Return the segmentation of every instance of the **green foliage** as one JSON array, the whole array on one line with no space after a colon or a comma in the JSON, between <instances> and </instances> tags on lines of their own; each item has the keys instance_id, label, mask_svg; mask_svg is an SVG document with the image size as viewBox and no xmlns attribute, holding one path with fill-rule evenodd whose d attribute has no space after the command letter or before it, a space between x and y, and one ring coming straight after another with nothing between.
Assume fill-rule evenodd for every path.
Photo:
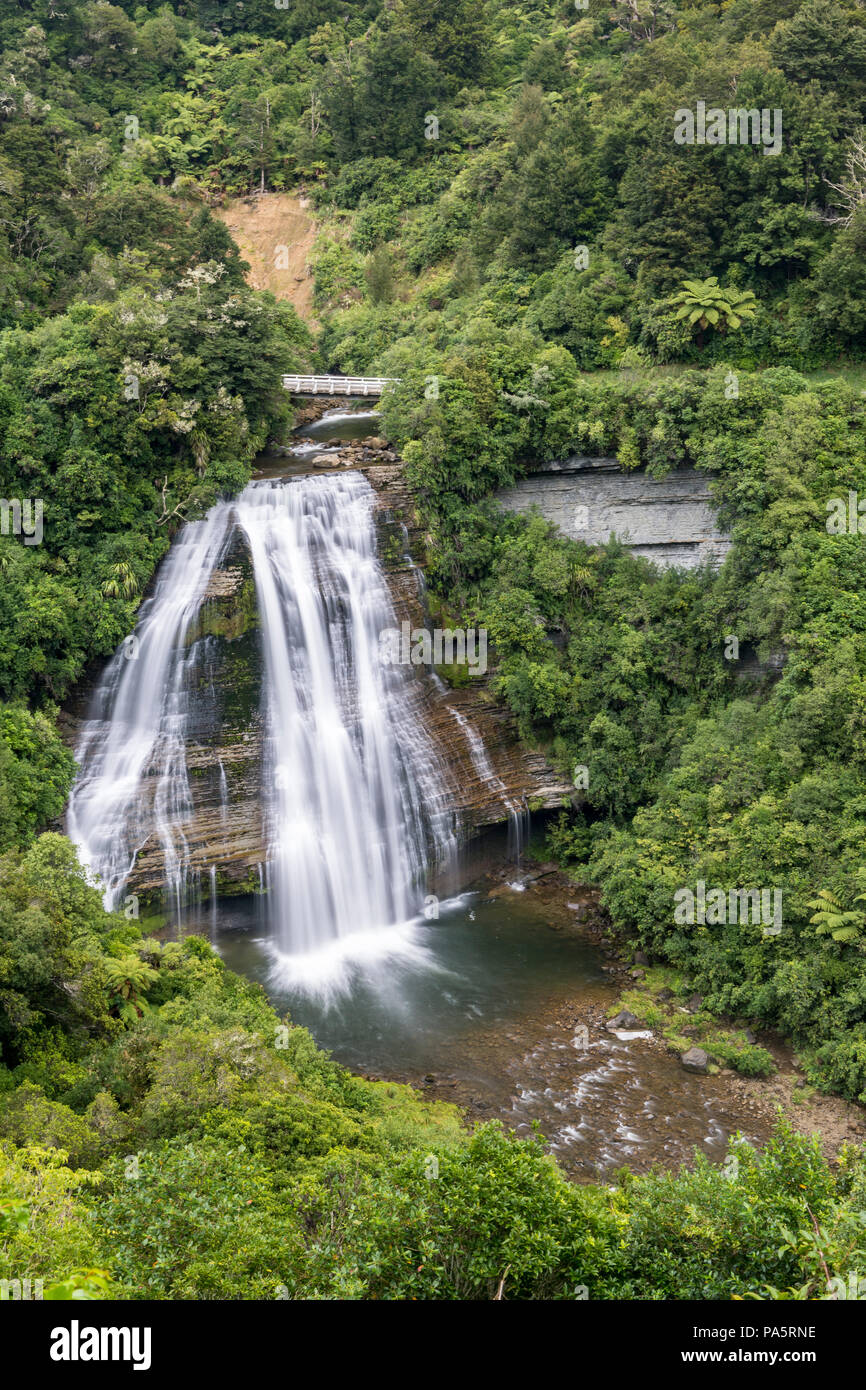
<instances>
[{"instance_id":1,"label":"green foliage","mask_svg":"<svg viewBox=\"0 0 866 1390\"><path fill-rule=\"evenodd\" d=\"M0 1140L10 1140L20 1148L39 1146L48 1149L62 1151L71 1168L92 1168L96 1166L99 1146L96 1136L86 1120L67 1106L48 1100L39 1087L25 1081L5 1098L0 1119Z\"/></svg>"},{"instance_id":2,"label":"green foliage","mask_svg":"<svg viewBox=\"0 0 866 1390\"><path fill-rule=\"evenodd\" d=\"M801 1232L810 1224L809 1211L820 1217L831 1209L835 1186L818 1144L795 1137L784 1123L761 1155L742 1142L731 1142L727 1161L720 1169L699 1158L692 1172L625 1180L630 1217L623 1263L625 1274L619 1296L685 1299L728 1299L775 1277L783 1281L795 1277L801 1267L792 1251L779 1249L783 1230L790 1224Z\"/></svg>"},{"instance_id":3,"label":"green foliage","mask_svg":"<svg viewBox=\"0 0 866 1390\"><path fill-rule=\"evenodd\" d=\"M21 706L0 705L0 851L12 848L31 839L37 829L61 813L72 781L74 759L59 738L51 718L52 710L33 713Z\"/></svg>"},{"instance_id":4,"label":"green foliage","mask_svg":"<svg viewBox=\"0 0 866 1390\"><path fill-rule=\"evenodd\" d=\"M288 306L225 285L222 265L195 266L154 304L155 284L132 287L110 304L84 305L33 330L9 332L0 344L0 411L5 407L6 427L0 453L0 481L7 495L19 494L24 476L29 494L44 500L44 543L29 549L16 540L3 541L4 581L0 612L4 637L0 660L0 691L9 699L63 695L89 658L110 652L129 630L144 587L166 546L166 530L245 482L250 460L270 426L287 408L279 393L279 373L293 363L306 334Z\"/></svg>"},{"instance_id":5,"label":"green foliage","mask_svg":"<svg viewBox=\"0 0 866 1390\"><path fill-rule=\"evenodd\" d=\"M370 256L365 267L365 279L371 302L376 305L389 303L393 299L395 290L392 258L386 246L380 246Z\"/></svg>"},{"instance_id":6,"label":"green foliage","mask_svg":"<svg viewBox=\"0 0 866 1390\"><path fill-rule=\"evenodd\" d=\"M730 1066L743 1075L753 1077L767 1077L775 1072L775 1064L772 1055L768 1050L758 1045L746 1043L743 1047L713 1035L709 1043L712 1056Z\"/></svg>"},{"instance_id":7,"label":"green foliage","mask_svg":"<svg viewBox=\"0 0 866 1390\"><path fill-rule=\"evenodd\" d=\"M797 1288L826 1296L826 1275L845 1282L863 1260L863 1156L850 1151L833 1171L815 1142L795 1137L783 1124L763 1154L735 1140L722 1169L697 1158L693 1170L636 1178L624 1173L617 1189L568 1183L538 1138L519 1140L494 1123L466 1132L454 1107L427 1102L406 1087L354 1078L318 1049L306 1030L280 1022L257 988L230 974L202 939L159 945L105 915L101 938L128 980L133 976L131 949L157 979L148 983L152 1007L118 1036L69 1034L85 1065L63 1100L52 1100L27 1079L5 1093L0 1106L0 1262L4 1279L43 1278L45 1298L218 1299L440 1299L725 1298ZM90 933L93 907L72 864L54 864L53 901ZM823 1264L816 1260L815 1221Z\"/></svg>"},{"instance_id":8,"label":"green foliage","mask_svg":"<svg viewBox=\"0 0 866 1390\"><path fill-rule=\"evenodd\" d=\"M815 899L810 900L806 906L816 909L815 914L808 920L816 926L816 935L830 935L833 941L847 943L859 941L866 919L866 913L861 909L852 908L847 910L837 896L829 889L821 889ZM856 870L855 876L862 887L866 871L861 867ZM853 898L854 903L866 901L866 894L860 893Z\"/></svg>"},{"instance_id":9,"label":"green foliage","mask_svg":"<svg viewBox=\"0 0 866 1390\"><path fill-rule=\"evenodd\" d=\"M674 317L678 320L686 320L690 328L698 331L698 345L702 346L704 332L710 327L716 328L721 333L740 328L744 320L753 316L758 309L753 291L719 286L717 277L712 276L702 281L685 280L681 290L673 296L672 302L679 306Z\"/></svg>"},{"instance_id":10,"label":"green foliage","mask_svg":"<svg viewBox=\"0 0 866 1390\"><path fill-rule=\"evenodd\" d=\"M82 1196L100 1180L98 1175L67 1167L67 1155L61 1150L32 1145L16 1149L2 1141L0 1153L0 1277L12 1279L43 1279L46 1285L43 1291L44 1298L101 1297L108 1287L93 1221Z\"/></svg>"},{"instance_id":11,"label":"green foliage","mask_svg":"<svg viewBox=\"0 0 866 1390\"><path fill-rule=\"evenodd\" d=\"M389 429L404 445L434 540L427 573L440 598L489 630L493 688L510 704L523 737L545 746L570 781L576 765L588 769L580 816L553 830L554 850L602 883L605 906L627 936L689 973L715 1012L753 1017L794 1037L818 1083L854 1098L866 1093L859 845L866 834L862 737L864 554L857 537L830 535L825 526L828 497L866 491L862 399L840 381L814 386L788 370L738 375L739 395L728 397L726 368L657 379L578 379L563 354L544 372L545 351L514 329L497 336L475 320L439 377L439 399L421 405L399 390L386 406ZM539 518L496 515L482 494L512 477L518 455L557 458L581 450L615 451L657 475L689 462L715 471L715 503L735 542L730 558L720 571L656 571L615 544L596 550L563 538ZM783 929L768 937L750 921L683 929L674 921L674 892L700 880L727 890L758 887L782 895ZM751 662L726 660L725 635L732 632ZM743 1064L759 1072L763 1059L754 1055ZM437 376L433 356L423 366Z\"/></svg>"},{"instance_id":12,"label":"green foliage","mask_svg":"<svg viewBox=\"0 0 866 1390\"><path fill-rule=\"evenodd\" d=\"M70 1033L111 1029L105 979L101 966L106 938L116 920L105 915L98 891L88 883L70 842L56 834L45 834L23 854L10 852L0 860L0 1044L6 1058L20 1059L23 1042L35 1031L55 1024Z\"/></svg>"},{"instance_id":13,"label":"green foliage","mask_svg":"<svg viewBox=\"0 0 866 1390\"><path fill-rule=\"evenodd\" d=\"M401 377L385 404L385 430L403 454L429 544L429 581L445 610L489 629L493 689L566 775L588 768L581 804L550 827L553 852L599 882L615 926L697 984L710 1013L752 1016L794 1038L816 1085L866 1097L866 1025L861 862L865 823L863 538L826 533L826 499L866 490L862 398L838 380L814 385L795 372L866 350L866 224L855 180L858 132L866 119L866 47L859 8L836 0L736 0L722 7L658 0L586 16L570 6L322 0L114 7L69 0L59 24L14 7L0 21L0 186L0 492L44 502L43 543L0 536L0 1250L11 1277L46 1277L46 1298L102 1297L115 1286L134 1298L526 1298L826 1296L826 1281L862 1267L866 1179L856 1154L831 1171L813 1146L783 1131L763 1156L736 1146L737 1167L624 1180L617 1190L570 1186L535 1141L517 1142L492 1125L468 1135L452 1108L428 1105L407 1089L353 1078L271 1010L261 991L229 973L203 940L161 944L106 913L61 836L36 834L61 813L73 766L55 730L55 703L124 637L176 526L244 485L257 450L288 421L279 375L309 362L312 340L288 305L246 289L239 252L209 202L309 183L323 224L314 255L320 365ZM609 453L657 477L688 463L713 472L715 500L735 547L720 572L659 572L613 543L593 550L533 518L498 515L490 495L535 462ZM782 149L678 147L670 137L677 107L730 103L785 112ZM700 879L729 888L772 885L783 894L784 931L768 938L754 921L685 929L673 919L673 892ZM766 1073L766 1051L716 1038L716 1054L750 1076ZM727 632L752 656L738 668L722 654ZM652 374L652 361L711 369Z\"/></svg>"},{"instance_id":14,"label":"green foliage","mask_svg":"<svg viewBox=\"0 0 866 1390\"><path fill-rule=\"evenodd\" d=\"M138 956L129 955L119 959L108 958L103 964L102 973L111 995L110 1006L122 1020L132 1021L141 1016L148 1006L143 994L158 978L157 972Z\"/></svg>"}]
</instances>

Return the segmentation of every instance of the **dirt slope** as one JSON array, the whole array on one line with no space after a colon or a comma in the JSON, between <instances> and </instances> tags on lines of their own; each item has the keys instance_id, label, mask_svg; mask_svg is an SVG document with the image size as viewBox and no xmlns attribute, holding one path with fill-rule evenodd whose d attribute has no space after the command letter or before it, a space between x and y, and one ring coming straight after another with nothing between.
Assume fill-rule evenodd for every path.
<instances>
[{"instance_id":1,"label":"dirt slope","mask_svg":"<svg viewBox=\"0 0 866 1390\"><path fill-rule=\"evenodd\" d=\"M288 300L310 327L317 328L312 306L313 284L308 262L316 232L315 224L309 210L309 200L295 194L270 193L255 198L240 200L214 210L214 214L224 222L250 266L247 279L252 288L272 291L276 297Z\"/></svg>"}]
</instances>

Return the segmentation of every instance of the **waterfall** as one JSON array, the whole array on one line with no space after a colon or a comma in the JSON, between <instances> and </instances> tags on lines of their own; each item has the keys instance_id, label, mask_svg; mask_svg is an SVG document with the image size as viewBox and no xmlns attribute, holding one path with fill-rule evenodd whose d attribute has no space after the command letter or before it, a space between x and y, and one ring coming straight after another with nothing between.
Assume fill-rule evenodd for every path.
<instances>
[{"instance_id":1,"label":"waterfall","mask_svg":"<svg viewBox=\"0 0 866 1390\"><path fill-rule=\"evenodd\" d=\"M228 820L229 806L229 797L227 781L224 764L221 759L218 760L219 778L220 812L220 818L221 824L224 828Z\"/></svg>"},{"instance_id":2,"label":"waterfall","mask_svg":"<svg viewBox=\"0 0 866 1390\"><path fill-rule=\"evenodd\" d=\"M183 825L192 808L185 754L191 690L204 666L208 642L192 640L208 580L226 545L230 514L229 504L217 504L204 520L186 525L162 565L152 597L143 603L135 633L118 648L96 691L92 709L76 749L79 771L71 794L67 818L68 835L78 845L80 860L102 880L106 908L117 907L140 848L155 835L164 855L166 889L178 915L183 908L189 869Z\"/></svg>"},{"instance_id":3,"label":"waterfall","mask_svg":"<svg viewBox=\"0 0 866 1390\"><path fill-rule=\"evenodd\" d=\"M447 782L435 748L425 730L424 685L413 668L386 664L381 659L380 633L398 621L376 552L373 490L360 473L252 482L233 503L219 503L203 521L187 524L166 560L135 631L108 665L77 748L79 771L68 810L68 830L90 870L101 878L107 906L117 906L140 851L154 836L163 852L165 889L178 917L199 880L190 861L185 828L194 812L185 759L196 701L216 699L209 648L214 639L197 638L197 621L211 575L239 531L251 556L258 603L264 664L262 698L265 732L262 765L262 799L268 844L265 874L268 928L276 952L289 957L311 954L355 935L413 919L423 905L428 867L453 861L457 841ZM220 819L227 816L229 789L220 763Z\"/></svg>"},{"instance_id":4,"label":"waterfall","mask_svg":"<svg viewBox=\"0 0 866 1390\"><path fill-rule=\"evenodd\" d=\"M380 633L397 625L390 594L376 554L372 488L360 474L350 473L289 483L253 483L238 500L237 518L251 548L264 644L266 741L264 799L269 836L268 881L274 900L275 943L285 954L304 954L350 934L408 920L418 913L423 898L429 857L444 862L454 855L456 839L437 753L425 732L421 688L410 667L382 663Z\"/></svg>"}]
</instances>

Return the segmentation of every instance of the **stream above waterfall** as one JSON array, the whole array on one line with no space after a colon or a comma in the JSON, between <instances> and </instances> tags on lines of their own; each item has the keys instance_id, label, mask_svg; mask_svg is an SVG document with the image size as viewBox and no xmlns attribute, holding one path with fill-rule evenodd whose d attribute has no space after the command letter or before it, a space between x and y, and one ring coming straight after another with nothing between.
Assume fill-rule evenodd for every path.
<instances>
[{"instance_id":1,"label":"stream above waterfall","mask_svg":"<svg viewBox=\"0 0 866 1390\"><path fill-rule=\"evenodd\" d=\"M306 440L328 443L336 439L349 440L360 440L376 434L381 418L380 412L366 408L326 410L318 420L304 426L296 431L294 438L301 442Z\"/></svg>"}]
</instances>

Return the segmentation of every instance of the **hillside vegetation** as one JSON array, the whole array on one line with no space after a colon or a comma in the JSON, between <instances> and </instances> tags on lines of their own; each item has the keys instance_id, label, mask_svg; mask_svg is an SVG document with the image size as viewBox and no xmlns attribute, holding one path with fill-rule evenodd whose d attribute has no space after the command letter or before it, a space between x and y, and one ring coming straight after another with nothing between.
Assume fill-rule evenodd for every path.
<instances>
[{"instance_id":1,"label":"hillside vegetation","mask_svg":"<svg viewBox=\"0 0 866 1390\"><path fill-rule=\"evenodd\" d=\"M44 535L0 535L0 1248L4 1277L44 1277L65 1295L179 1298L494 1298L625 1297L827 1296L827 1279L863 1268L864 1164L851 1152L829 1167L816 1144L781 1131L763 1156L735 1145L730 1166L623 1180L613 1189L569 1185L541 1147L487 1126L469 1135L449 1107L429 1106L404 1089L349 1077L196 939L163 946L102 907L63 837L45 830L62 811L74 770L56 729L57 708L86 670L128 635L147 584L179 525L246 482L254 455L289 422L279 373L308 367L399 376L384 423L405 458L429 544L428 581L444 612L489 631L495 691L561 769L586 768L583 805L550 828L551 852L597 884L617 931L694 982L710 1011L742 1016L791 1036L815 1085L866 1101L866 667L866 568L856 506L866 491L866 145L866 10L853 0L598 0L294 1L292 5L9 0L0 22L0 487L6 499L40 500ZM606 452L657 477L685 462L707 470L734 547L721 571L659 572L615 543L596 550L496 508L491 494L538 459ZM259 237L259 291L228 230L238 198L309 197L318 232L311 251L316 339L285 297L299 265ZM696 884L782 891L785 925L676 922L675 893ZM778 145L677 143L678 111L766 111Z\"/></svg>"}]
</instances>

